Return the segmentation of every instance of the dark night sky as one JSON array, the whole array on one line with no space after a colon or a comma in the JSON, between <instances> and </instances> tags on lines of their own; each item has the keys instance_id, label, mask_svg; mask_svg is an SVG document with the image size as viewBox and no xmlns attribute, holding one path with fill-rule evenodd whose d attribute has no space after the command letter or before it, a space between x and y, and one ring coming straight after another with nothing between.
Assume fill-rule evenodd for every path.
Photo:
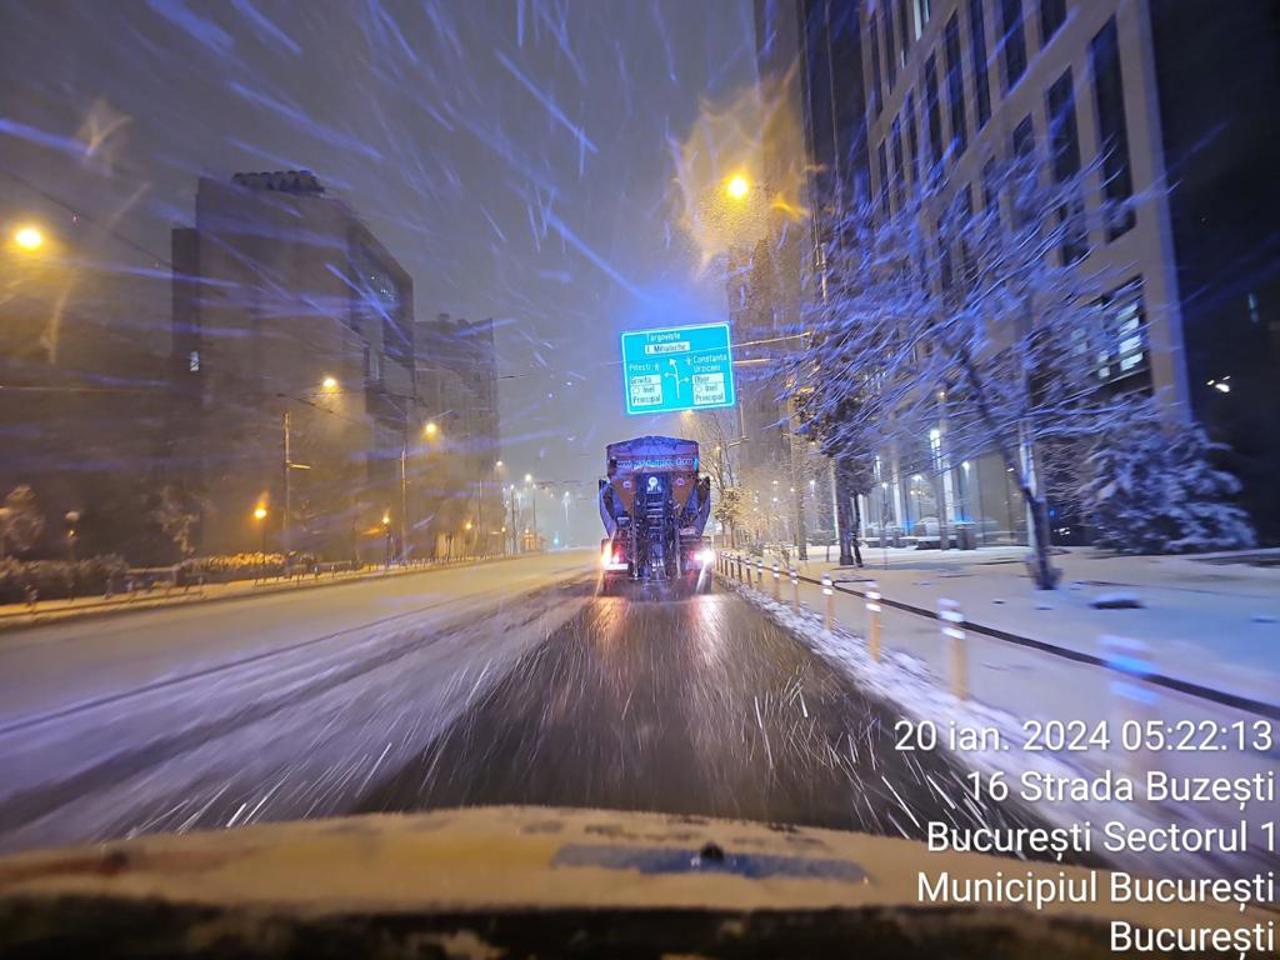
<instances>
[{"instance_id":1,"label":"dark night sky","mask_svg":"<svg viewBox=\"0 0 1280 960\"><path fill-rule=\"evenodd\" d=\"M131 272L112 295L113 315L159 352L167 349L170 291L162 270L149 279L135 274L167 259L169 227L191 222L196 177L252 169L309 168L354 206L415 278L417 316L498 317L505 456L514 473L586 479L599 473L605 441L672 426L654 418L625 422L616 360L618 331L628 327L724 320L724 287L712 272L700 271L696 245L680 230L676 154L697 124L703 104L731 101L755 82L749 0L455 0L435 3L380 0L8 0L0 8L0 222L32 216L73 235L68 206L113 231L98 241L84 239L87 257ZM583 503L577 529L583 537L596 523L593 506Z\"/></svg>"}]
</instances>

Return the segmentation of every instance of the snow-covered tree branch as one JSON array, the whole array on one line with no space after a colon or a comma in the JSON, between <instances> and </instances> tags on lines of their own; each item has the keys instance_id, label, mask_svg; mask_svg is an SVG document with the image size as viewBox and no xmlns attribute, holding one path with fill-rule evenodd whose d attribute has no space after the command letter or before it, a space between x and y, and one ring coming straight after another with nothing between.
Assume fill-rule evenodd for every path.
<instances>
[{"instance_id":1,"label":"snow-covered tree branch","mask_svg":"<svg viewBox=\"0 0 1280 960\"><path fill-rule=\"evenodd\" d=\"M1037 451L1062 447L1118 426L1131 407L1107 385L1107 367L1122 276L1088 256L1089 236L1100 235L1103 210L1083 200L1100 175L1094 165L1068 174L1031 146L1013 159L988 163L980 184L960 184L927 175L910 190L891 189L894 203L878 196L841 213L825 247L824 295L812 299L805 321L809 344L794 364L791 377L827 453L863 463L872 451L892 451L902 470L937 476L959 461L994 450L1021 493L1031 514L1032 572L1038 587L1050 589L1058 582L1048 555L1049 524L1045 485Z\"/></svg>"}]
</instances>

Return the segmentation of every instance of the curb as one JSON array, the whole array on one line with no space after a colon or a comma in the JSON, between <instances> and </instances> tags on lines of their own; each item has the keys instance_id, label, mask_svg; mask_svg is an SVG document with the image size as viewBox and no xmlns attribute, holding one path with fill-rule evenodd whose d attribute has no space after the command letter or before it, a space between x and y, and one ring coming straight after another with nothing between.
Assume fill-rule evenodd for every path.
<instances>
[{"instance_id":1,"label":"curb","mask_svg":"<svg viewBox=\"0 0 1280 960\"><path fill-rule=\"evenodd\" d=\"M380 571L339 580L304 580L258 585L252 584L247 591L210 596L199 593L112 603L97 602L54 612L0 614L0 634L20 630L56 626L64 622L76 622L106 618L120 614L162 611L180 607L205 605L356 584L395 577L421 575L453 569L465 569L513 560L526 556L521 554L411 570Z\"/></svg>"},{"instance_id":2,"label":"curb","mask_svg":"<svg viewBox=\"0 0 1280 960\"><path fill-rule=\"evenodd\" d=\"M1013 633L964 619L960 624L966 630L1008 643L1036 650L1047 655L1098 667L1111 672L1127 676L1199 699L1280 721L1280 705L1209 687L1188 680L1159 673L1128 670L1104 657ZM882 605L935 621L939 619L939 612L881 596L878 601ZM866 599L866 592L843 585L849 581L836 581L831 585L835 592ZM823 586L822 581L798 574L797 580L816 586ZM733 574L720 574L732 580Z\"/></svg>"}]
</instances>

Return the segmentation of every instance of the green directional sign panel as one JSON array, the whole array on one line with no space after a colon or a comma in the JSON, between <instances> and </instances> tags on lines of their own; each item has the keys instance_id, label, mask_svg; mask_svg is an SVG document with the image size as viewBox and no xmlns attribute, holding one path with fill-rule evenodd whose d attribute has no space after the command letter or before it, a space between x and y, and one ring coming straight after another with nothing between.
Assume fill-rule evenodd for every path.
<instances>
[{"instance_id":1,"label":"green directional sign panel","mask_svg":"<svg viewBox=\"0 0 1280 960\"><path fill-rule=\"evenodd\" d=\"M621 336L623 380L627 415L636 415L733 406L736 402L733 378L729 324L709 324L673 328L624 332Z\"/></svg>"}]
</instances>

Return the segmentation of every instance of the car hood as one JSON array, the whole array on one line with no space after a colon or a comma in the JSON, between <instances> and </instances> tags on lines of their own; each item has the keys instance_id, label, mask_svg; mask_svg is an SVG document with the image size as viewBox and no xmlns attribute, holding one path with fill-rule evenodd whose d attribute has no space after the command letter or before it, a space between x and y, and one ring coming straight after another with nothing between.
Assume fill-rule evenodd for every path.
<instances>
[{"instance_id":1,"label":"car hood","mask_svg":"<svg viewBox=\"0 0 1280 960\"><path fill-rule=\"evenodd\" d=\"M720 943L727 928L749 938L760 915L775 918L757 944L767 951L796 940L795 926L778 927L778 918L804 917L803 928L834 943L867 936L867 917L875 917L877 942L884 942L887 922L904 945L889 954L898 958L927 956L925 923L948 925L929 951L952 944L957 922L962 936L1024 939L1032 929L1037 943L1016 956L1104 956L1108 921L1119 918L1144 926L1244 926L1259 919L1254 908L1242 913L1217 907L1086 904L1049 907L1031 922L1017 910L921 906L916 898L920 869L973 878L1031 870L1048 877L1088 870L974 855L930 852L919 842L836 831L659 814L521 807L489 807L252 826L217 832L148 836L89 847L28 853L0 860L0 953L7 942L93 949L134 914L147 939L182 954L230 915L287 918L290 939L309 924L331 941L336 924L360 917L359 937L370 937L368 917L392 924L418 917L414 937L457 937L460 922L474 947L505 937L503 948L555 954L547 945L569 936L582 937L608 917L604 943L645 939L660 956L678 941L682 953ZM1044 947L1064 929L1073 947L1062 952ZM715 919L705 930L677 926L690 916ZM572 926L548 931L546 924L571 915ZM357 953L369 945L360 939L348 941ZM655 912L674 919L655 923ZM528 937L546 936L540 947Z\"/></svg>"}]
</instances>

